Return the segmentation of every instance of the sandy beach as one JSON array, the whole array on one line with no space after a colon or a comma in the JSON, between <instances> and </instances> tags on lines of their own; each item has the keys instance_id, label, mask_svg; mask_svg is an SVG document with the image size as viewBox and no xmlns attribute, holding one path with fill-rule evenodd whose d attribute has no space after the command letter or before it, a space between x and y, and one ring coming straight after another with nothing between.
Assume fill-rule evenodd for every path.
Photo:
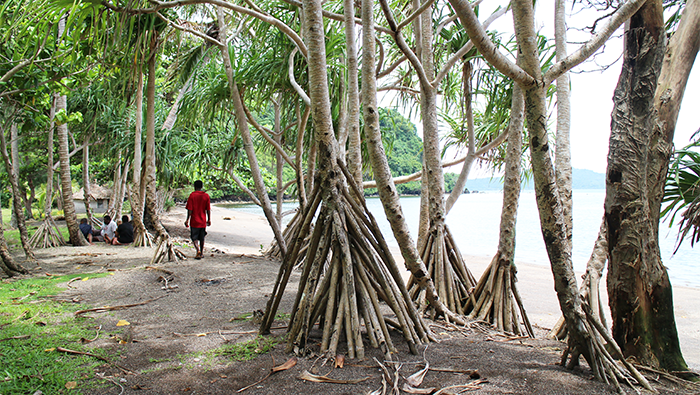
<instances>
[{"instance_id":1,"label":"sandy beach","mask_svg":"<svg viewBox=\"0 0 700 395\"><path fill-rule=\"evenodd\" d=\"M212 210L212 226L208 228L207 245L230 253L249 254L258 254L269 245L273 238L273 234L264 217L220 207L213 205ZM531 323L543 328L551 328L557 321L561 315L554 287L552 274L549 267L517 261L519 290ZM700 289L676 286L674 290L674 302L677 327L684 357L690 368L694 370L700 370ZM475 277L479 278L489 263L490 258L465 255L465 261ZM168 215L184 219L185 215L183 207L177 207ZM604 304L607 305L607 292L602 288L601 295ZM403 262L397 248L393 253L398 261ZM601 287L605 287L603 282Z\"/></svg>"}]
</instances>

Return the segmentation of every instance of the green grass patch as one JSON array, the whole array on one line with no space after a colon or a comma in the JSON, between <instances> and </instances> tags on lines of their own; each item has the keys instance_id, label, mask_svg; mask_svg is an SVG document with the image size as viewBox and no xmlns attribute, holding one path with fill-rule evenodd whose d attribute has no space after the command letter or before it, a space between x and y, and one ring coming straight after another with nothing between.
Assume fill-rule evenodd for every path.
<instances>
[{"instance_id":1,"label":"green grass patch","mask_svg":"<svg viewBox=\"0 0 700 395\"><path fill-rule=\"evenodd\" d=\"M212 351L215 356L220 356L235 360L236 361L247 361L256 357L260 354L264 354L269 352L280 342L280 338L269 336L265 337L259 336L247 342L228 344Z\"/></svg>"},{"instance_id":2,"label":"green grass patch","mask_svg":"<svg viewBox=\"0 0 700 395\"><path fill-rule=\"evenodd\" d=\"M79 342L81 338L94 338L95 332L91 318L77 317L72 314L82 307L78 305L56 302L48 297L63 291L57 285L80 275L35 278L15 281L6 281L0 284L0 361L0 394L33 394L39 389L45 394L72 393L99 385L94 379L93 368L103 363L91 357L56 352L57 346L72 350L99 353L88 349Z\"/></svg>"}]
</instances>

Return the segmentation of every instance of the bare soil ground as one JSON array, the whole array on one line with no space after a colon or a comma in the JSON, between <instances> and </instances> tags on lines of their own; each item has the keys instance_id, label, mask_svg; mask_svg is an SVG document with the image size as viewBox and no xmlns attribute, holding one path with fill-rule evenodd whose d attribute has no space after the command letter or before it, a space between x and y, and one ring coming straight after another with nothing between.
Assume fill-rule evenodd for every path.
<instances>
[{"instance_id":1,"label":"bare soil ground","mask_svg":"<svg viewBox=\"0 0 700 395\"><path fill-rule=\"evenodd\" d=\"M57 299L82 303L85 308L142 304L118 310L86 313L100 329L96 340L90 344L92 348L105 350L116 365L105 363L95 372L106 386L82 391L88 394L232 394L246 387L243 394L366 394L382 388L383 373L377 361L382 361L400 389L409 375L423 368L426 360L431 366L420 388L441 388L464 385L443 393L510 394L602 394L616 393L613 387L595 380L586 366L571 372L558 365L564 343L544 339L546 330L539 328L537 339L510 338L477 324L460 329L441 321L431 325L439 341L422 350L425 355L412 355L399 335L395 333L394 342L399 350L388 362L381 351L366 345L366 357L362 360L347 360L341 369L314 354L299 358L295 367L269 375L273 366L279 366L294 356L285 352L285 344L282 340L298 282L298 273L291 280L279 311L283 315L274 324L271 338L281 341L268 352L242 362L214 351L224 346L256 340L258 325L251 319L236 319L264 309L276 278L280 263L259 255L222 252L223 247L210 243L202 260L191 259L154 266L149 265L154 249L117 246L64 247L37 251L42 267L34 270L33 275L82 273L84 281L72 281ZM363 380L354 384L322 383L299 379L304 371L338 380ZM661 393L698 393L697 389L682 387L663 380L656 384ZM180 224L181 218L175 216L165 222L173 235L185 243L186 231ZM90 273L110 272L106 277L91 277ZM193 249L183 246L187 256L194 256ZM128 326L116 326L120 320L128 321ZM310 351L318 352L318 345L313 344ZM624 393L636 393L633 389L626 387Z\"/></svg>"}]
</instances>

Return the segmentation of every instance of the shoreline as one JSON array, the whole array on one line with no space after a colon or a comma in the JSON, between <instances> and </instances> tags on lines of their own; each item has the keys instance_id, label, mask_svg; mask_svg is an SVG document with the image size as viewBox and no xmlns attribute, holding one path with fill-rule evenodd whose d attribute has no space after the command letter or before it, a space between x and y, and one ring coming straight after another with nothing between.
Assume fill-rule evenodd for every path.
<instances>
[{"instance_id":1,"label":"shoreline","mask_svg":"<svg viewBox=\"0 0 700 395\"><path fill-rule=\"evenodd\" d=\"M265 218L259 215L217 206L215 203L212 207L212 226L208 228L208 232L205 247L215 247L227 253L260 255L264 248L268 247L274 236ZM516 261L518 272L518 288L531 323L543 328L551 328L562 315L554 288L554 280L549 266L526 262ZM687 364L693 370L700 370L700 289L682 286L673 286L675 317L681 348ZM472 256L463 254L467 266L478 280L481 275L492 259L486 256ZM184 221L185 211L183 207L177 206L165 215L177 223ZM607 307L607 293L603 276L600 295L603 305ZM398 265L403 265L403 260L397 247L390 247ZM579 282L583 273L576 272ZM609 311L605 311L610 324Z\"/></svg>"}]
</instances>

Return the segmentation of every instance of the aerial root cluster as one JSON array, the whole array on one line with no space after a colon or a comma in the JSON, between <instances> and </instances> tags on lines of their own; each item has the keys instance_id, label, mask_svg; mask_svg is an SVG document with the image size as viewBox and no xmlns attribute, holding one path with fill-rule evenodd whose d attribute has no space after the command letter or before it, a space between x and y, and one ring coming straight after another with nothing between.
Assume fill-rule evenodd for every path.
<instances>
[{"instance_id":1,"label":"aerial root cluster","mask_svg":"<svg viewBox=\"0 0 700 395\"><path fill-rule=\"evenodd\" d=\"M353 197L346 186L338 184L324 200L317 189L312 195L312 201L304 211L281 269L261 326L261 334L268 331L290 274L303 251L302 273L296 298L290 319L288 351L306 352L311 332L316 324L321 332L321 352L332 357L336 354L339 343L344 335L350 358L364 358L364 335L372 347L380 348L387 354L395 351L388 328L393 327L401 332L411 351L417 353L417 346L432 340L430 332L413 303L396 264L374 218L368 210L360 193L351 182ZM305 242L304 235L308 235L313 217L317 218L310 238ZM346 169L341 166L346 177L350 179ZM396 319L384 318L392 313ZM360 330L364 326L365 334Z\"/></svg>"},{"instance_id":2,"label":"aerial root cluster","mask_svg":"<svg viewBox=\"0 0 700 395\"><path fill-rule=\"evenodd\" d=\"M656 392L641 373L624 358L621 350L608 331L594 314L587 303L582 303L583 313L579 313L577 325L583 330L577 331L584 336L576 336L577 339L583 337L583 343L576 344L572 336L569 336L569 346L562 356L561 364L571 368L577 365L581 354L584 354L594 375L598 380L614 385L618 392L622 393L621 382L633 387L632 378L639 385L652 392ZM612 350L623 366L619 365L608 349ZM565 361L570 357L569 362Z\"/></svg>"},{"instance_id":3,"label":"aerial root cluster","mask_svg":"<svg viewBox=\"0 0 700 395\"><path fill-rule=\"evenodd\" d=\"M65 246L66 244L59 230L57 225L51 216L48 215L30 239L29 242L32 248L48 248L61 246Z\"/></svg>"},{"instance_id":4,"label":"aerial root cluster","mask_svg":"<svg viewBox=\"0 0 700 395\"><path fill-rule=\"evenodd\" d=\"M501 253L497 253L483 274L474 290L469 297L464 306L464 310L468 315L469 319L488 322L498 330L519 335L523 334L534 338L534 333L528 318L516 285L517 283L515 268L508 259L502 259Z\"/></svg>"},{"instance_id":5,"label":"aerial root cluster","mask_svg":"<svg viewBox=\"0 0 700 395\"><path fill-rule=\"evenodd\" d=\"M443 223L432 227L425 242L420 249L421 258L426 265L429 275L433 279L437 294L449 310L460 315L465 315L464 305L476 284L475 278L467 267L457 246L447 226ZM425 313L430 309L429 313L433 318L436 314L429 302L427 296L427 292L412 275L407 284L411 298L418 306L420 312Z\"/></svg>"}]
</instances>

